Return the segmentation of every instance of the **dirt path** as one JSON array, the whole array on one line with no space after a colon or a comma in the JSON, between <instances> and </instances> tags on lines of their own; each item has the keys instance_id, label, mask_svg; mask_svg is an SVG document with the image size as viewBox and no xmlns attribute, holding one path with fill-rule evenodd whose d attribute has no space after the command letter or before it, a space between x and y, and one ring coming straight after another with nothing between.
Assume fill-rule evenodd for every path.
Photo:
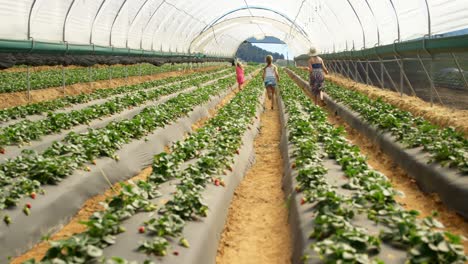
<instances>
[{"instance_id":1,"label":"dirt path","mask_svg":"<svg viewBox=\"0 0 468 264\"><path fill-rule=\"evenodd\" d=\"M262 125L261 132L255 141L256 162L246 175L244 179L236 190L229 211L228 219L226 223L218 249L217 264L258 264L262 263L275 264L283 264L290 263L292 249L291 244L290 231L287 218L288 213L286 208L284 194L281 188L281 181L283 173L282 162L279 146L281 133L278 109L272 110L268 109L261 116ZM269 108L270 104L268 102L265 108Z\"/></svg>"}]
</instances>

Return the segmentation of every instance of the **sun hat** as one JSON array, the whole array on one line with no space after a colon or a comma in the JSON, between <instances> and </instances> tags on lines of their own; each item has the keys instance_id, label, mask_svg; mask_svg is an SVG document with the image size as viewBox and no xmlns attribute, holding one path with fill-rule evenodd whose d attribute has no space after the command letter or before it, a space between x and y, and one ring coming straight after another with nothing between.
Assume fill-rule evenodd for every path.
<instances>
[{"instance_id":1,"label":"sun hat","mask_svg":"<svg viewBox=\"0 0 468 264\"><path fill-rule=\"evenodd\" d=\"M308 55L311 56L317 56L318 54L317 49L313 47L309 49L309 51Z\"/></svg>"}]
</instances>

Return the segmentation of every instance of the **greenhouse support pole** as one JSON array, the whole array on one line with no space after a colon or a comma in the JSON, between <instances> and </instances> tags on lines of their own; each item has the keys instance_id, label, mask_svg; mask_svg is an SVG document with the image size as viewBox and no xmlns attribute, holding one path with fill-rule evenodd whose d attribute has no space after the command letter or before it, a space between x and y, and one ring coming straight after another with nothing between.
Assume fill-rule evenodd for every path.
<instances>
[{"instance_id":1,"label":"greenhouse support pole","mask_svg":"<svg viewBox=\"0 0 468 264\"><path fill-rule=\"evenodd\" d=\"M344 63L345 63L344 60L341 60L339 61L342 74L343 77L347 77L347 74L346 69Z\"/></svg>"},{"instance_id":2,"label":"greenhouse support pole","mask_svg":"<svg viewBox=\"0 0 468 264\"><path fill-rule=\"evenodd\" d=\"M384 89L384 65L382 60L379 56L380 63L381 77L381 88Z\"/></svg>"},{"instance_id":3,"label":"greenhouse support pole","mask_svg":"<svg viewBox=\"0 0 468 264\"><path fill-rule=\"evenodd\" d=\"M364 80L359 71L358 63L360 63L358 59L357 62L356 60L354 64L355 66L356 75L362 84L363 82L364 84Z\"/></svg>"},{"instance_id":4,"label":"greenhouse support pole","mask_svg":"<svg viewBox=\"0 0 468 264\"><path fill-rule=\"evenodd\" d=\"M384 69L385 73L389 79L392 85L394 90L397 92L398 92L398 87L389 73L385 66L384 65Z\"/></svg>"},{"instance_id":5,"label":"greenhouse support pole","mask_svg":"<svg viewBox=\"0 0 468 264\"><path fill-rule=\"evenodd\" d=\"M27 81L27 93L28 101L29 103L31 99L30 88L31 88L30 85L30 67L31 66L27 65L27 77L26 75Z\"/></svg>"},{"instance_id":6,"label":"greenhouse support pole","mask_svg":"<svg viewBox=\"0 0 468 264\"><path fill-rule=\"evenodd\" d=\"M365 66L366 79L366 83L368 86L370 81L369 74L369 63L367 59L365 63L366 67Z\"/></svg>"},{"instance_id":7,"label":"greenhouse support pole","mask_svg":"<svg viewBox=\"0 0 468 264\"><path fill-rule=\"evenodd\" d=\"M461 66L460 65L458 60L453 52L451 54L458 68L458 70L461 76L464 83L465 88L468 89L468 82L464 74L464 72Z\"/></svg>"},{"instance_id":8,"label":"greenhouse support pole","mask_svg":"<svg viewBox=\"0 0 468 264\"><path fill-rule=\"evenodd\" d=\"M379 77L376 71L375 70L373 64L372 66L372 61L370 61L369 64L370 67L378 82L378 83L382 85L382 81L383 82Z\"/></svg>"},{"instance_id":9,"label":"greenhouse support pole","mask_svg":"<svg viewBox=\"0 0 468 264\"><path fill-rule=\"evenodd\" d=\"M62 71L62 81L63 93L65 96L66 91L65 93L66 80L65 71L64 65L61 65Z\"/></svg>"},{"instance_id":10,"label":"greenhouse support pole","mask_svg":"<svg viewBox=\"0 0 468 264\"><path fill-rule=\"evenodd\" d=\"M399 58L395 57L397 63L400 67L399 66L400 72L400 97L403 97L404 83L404 79L403 75L404 73L404 68L403 61Z\"/></svg>"},{"instance_id":11,"label":"greenhouse support pole","mask_svg":"<svg viewBox=\"0 0 468 264\"><path fill-rule=\"evenodd\" d=\"M404 60L402 58L401 60L397 60L397 62L401 62L399 63L398 63L402 73L403 77L406 82L406 83L410 89L413 96L416 95L415 91L411 83L408 78L404 69L404 63L403 65ZM401 63L401 65L399 64Z\"/></svg>"},{"instance_id":12,"label":"greenhouse support pole","mask_svg":"<svg viewBox=\"0 0 468 264\"><path fill-rule=\"evenodd\" d=\"M431 108L433 105L433 97L432 92L434 88L433 82L431 76L431 74L429 73L420 56L419 53L417 55L420 63L430 83L430 98Z\"/></svg>"}]
</instances>

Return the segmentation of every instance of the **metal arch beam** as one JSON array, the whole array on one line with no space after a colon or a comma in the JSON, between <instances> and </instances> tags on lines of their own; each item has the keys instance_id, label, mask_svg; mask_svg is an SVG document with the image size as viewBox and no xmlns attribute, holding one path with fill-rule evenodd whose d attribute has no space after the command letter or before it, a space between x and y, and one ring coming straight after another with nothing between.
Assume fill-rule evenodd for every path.
<instances>
[{"instance_id":1,"label":"metal arch beam","mask_svg":"<svg viewBox=\"0 0 468 264\"><path fill-rule=\"evenodd\" d=\"M390 2L395 15L397 24L397 39L399 43L401 40L400 24L399 20L399 16L395 6L393 2L393 0L389 0Z\"/></svg>"},{"instance_id":2,"label":"metal arch beam","mask_svg":"<svg viewBox=\"0 0 468 264\"><path fill-rule=\"evenodd\" d=\"M344 28L344 23L342 21L335 12L335 10L330 7L326 1L325 0L324 4L330 11L334 16L337 22L338 20L339 24L343 26ZM348 45L348 40L346 38L345 42L347 48ZM334 46L335 48L335 45Z\"/></svg>"},{"instance_id":3,"label":"metal arch beam","mask_svg":"<svg viewBox=\"0 0 468 264\"><path fill-rule=\"evenodd\" d=\"M193 44L196 43L198 44L197 47L203 46L203 47L207 45L209 41L205 37L210 34L212 34L206 31L205 32L193 39L190 48L192 48ZM289 25L279 20L272 18L265 17L261 16L254 16L253 18L269 20L273 22L278 23L284 26L285 30L280 30L283 31L287 36L287 30L289 27ZM248 18L252 18L251 16L243 16L241 17L237 17L228 19L221 22L215 25L210 29L213 29L214 31L214 27L218 25L227 24L229 25L233 20L238 20ZM304 36L297 31L298 34L303 37L302 42L307 42L310 46L311 42L310 39ZM225 28L224 30L229 30L229 28ZM280 40L282 37L277 36Z\"/></svg>"},{"instance_id":4,"label":"metal arch beam","mask_svg":"<svg viewBox=\"0 0 468 264\"><path fill-rule=\"evenodd\" d=\"M297 18L299 15L300 11L301 11L304 4L306 0L302 0L301 4L298 11L297 12L295 17L293 21L294 22L291 22L289 34L287 35L291 35L292 30L292 26L296 23Z\"/></svg>"},{"instance_id":5,"label":"metal arch beam","mask_svg":"<svg viewBox=\"0 0 468 264\"><path fill-rule=\"evenodd\" d=\"M152 14L145 25L142 31L142 34L140 40L140 49L142 49L142 45L143 37L144 33L152 20L154 16L160 8L166 1L167 0L163 0L157 7L153 12ZM151 50L153 50L153 44L151 46ZM153 43L153 39L152 38L152 43Z\"/></svg>"},{"instance_id":6,"label":"metal arch beam","mask_svg":"<svg viewBox=\"0 0 468 264\"><path fill-rule=\"evenodd\" d=\"M152 45L152 50L153 48L154 42L154 38L156 34L156 33L158 30L160 25L158 25L154 30L151 37ZM167 4L167 1L165 1L163 2ZM162 47L161 45L161 50L159 51L162 51ZM177 10L176 8L175 10ZM171 50L170 52L172 52ZM158 8L159 10L159 7Z\"/></svg>"},{"instance_id":7,"label":"metal arch beam","mask_svg":"<svg viewBox=\"0 0 468 264\"><path fill-rule=\"evenodd\" d=\"M147 3L150 0L145 0L143 4L141 5L131 22L127 30L126 35L126 48L128 48L128 41L130 29L133 27L134 23L136 20L136 19L140 13L141 11Z\"/></svg>"},{"instance_id":8,"label":"metal arch beam","mask_svg":"<svg viewBox=\"0 0 468 264\"><path fill-rule=\"evenodd\" d=\"M113 22L110 29L109 34L109 46L112 47L112 34L115 23L120 14L121 11L127 2L127 0L124 0L117 13L113 20Z\"/></svg>"},{"instance_id":9,"label":"metal arch beam","mask_svg":"<svg viewBox=\"0 0 468 264\"><path fill-rule=\"evenodd\" d=\"M204 32L213 26L220 20L229 15L240 11L248 9L248 10L252 9L261 10L272 12L276 14L281 16L290 22L293 23L298 30L300 32L306 36L308 37L308 35L304 29L298 25L290 18L286 15L282 13L272 9L264 7L258 6L251 6L247 7L243 7L232 10L222 15L214 20L210 23L204 28L201 30L200 34Z\"/></svg>"},{"instance_id":10,"label":"metal arch beam","mask_svg":"<svg viewBox=\"0 0 468 264\"><path fill-rule=\"evenodd\" d=\"M28 22L27 35L27 39L30 40L31 38L31 24L32 12L34 8L37 1L38 0L33 0L32 4L31 5L28 17Z\"/></svg>"},{"instance_id":11,"label":"metal arch beam","mask_svg":"<svg viewBox=\"0 0 468 264\"><path fill-rule=\"evenodd\" d=\"M369 9L370 10L373 17L376 25L377 35L377 40L379 46L380 44L380 30L378 21L372 8L371 5L370 5L368 0L365 0L366 3Z\"/></svg>"},{"instance_id":12,"label":"metal arch beam","mask_svg":"<svg viewBox=\"0 0 468 264\"><path fill-rule=\"evenodd\" d=\"M363 42L363 46L365 49L366 44L365 31L361 20L358 14L350 0L347 0L348 3L352 9L356 17L357 18L360 25L362 32ZM354 42L353 44L353 49L354 47Z\"/></svg>"},{"instance_id":13,"label":"metal arch beam","mask_svg":"<svg viewBox=\"0 0 468 264\"><path fill-rule=\"evenodd\" d=\"M425 0L426 7L428 19L428 36L430 37L432 35L431 24L431 18L430 7L428 1L429 0Z\"/></svg>"},{"instance_id":14,"label":"metal arch beam","mask_svg":"<svg viewBox=\"0 0 468 264\"><path fill-rule=\"evenodd\" d=\"M69 17L69 15L76 1L77 0L72 0L72 1L68 9L67 10L64 20L63 24L62 33L62 41L65 42L66 42L65 38L66 28L66 24Z\"/></svg>"},{"instance_id":15,"label":"metal arch beam","mask_svg":"<svg viewBox=\"0 0 468 264\"><path fill-rule=\"evenodd\" d=\"M302 34L305 38L309 39L309 37L305 30L297 24L287 16L275 10L269 9L269 8L254 6L250 6L248 7L244 7L235 9L228 12L217 18L200 31L192 40L190 43L189 48L189 52L191 49L194 41L199 37L205 32L216 25L218 21L222 20L225 17L236 12L237 12L248 9L248 10L253 9L265 10L266 11L272 12L282 17L288 21L294 24L297 31ZM280 20L273 19L272 20L278 21Z\"/></svg>"},{"instance_id":16,"label":"metal arch beam","mask_svg":"<svg viewBox=\"0 0 468 264\"><path fill-rule=\"evenodd\" d=\"M104 4L107 0L102 0L102 1L95 15L91 25L90 35L89 40L90 44L93 44L92 40L93 36L94 26L97 19L101 11Z\"/></svg>"}]
</instances>

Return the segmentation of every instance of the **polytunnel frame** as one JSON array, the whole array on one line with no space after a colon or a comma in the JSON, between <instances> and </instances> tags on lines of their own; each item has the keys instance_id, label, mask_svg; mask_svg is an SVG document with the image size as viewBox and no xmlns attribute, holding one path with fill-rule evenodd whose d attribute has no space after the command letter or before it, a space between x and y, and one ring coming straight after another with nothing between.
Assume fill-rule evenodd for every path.
<instances>
[{"instance_id":1,"label":"polytunnel frame","mask_svg":"<svg viewBox=\"0 0 468 264\"><path fill-rule=\"evenodd\" d=\"M394 90L399 92L402 97L405 82L411 92L412 96L416 95L415 91L404 69L404 61L417 61L419 62L430 85L429 90L431 107L434 103L434 91L441 105L443 103L441 98L435 87L432 67L428 70L423 60L431 60L431 66L434 61L434 52L428 49L427 42L432 40L432 32L431 9L428 0L424 0L427 19L427 34L420 40L422 44L422 48L415 48L411 52L416 53L418 59L406 58L398 51L398 47L414 41L409 41L403 44L401 41L400 21L398 12L394 4L393 0L388 0L391 6L396 19L397 37L394 43L386 46L391 46L392 50L383 52L379 52L382 47L380 41L380 33L379 23L375 23L377 30L377 42L373 48L366 48L364 40L360 54L356 55L355 49L349 50L347 49L343 52L339 52L337 57L335 54L326 54L323 56L332 58L329 63L333 71L356 81L368 84L372 82L369 76L369 67L379 83L381 88L384 88L384 78L387 77L390 81ZM400 73L400 79L398 86L389 73L384 64L386 62L397 62ZM465 88L468 88L468 81L464 75L460 64L454 52L449 52L460 74L464 84ZM358 73L358 63L367 75L364 81ZM379 63L381 68L380 73L380 78L376 73L372 63ZM360 15L354 8L350 0L347 0L353 10L358 21L360 21ZM364 0L374 19L376 20L372 7L367 0ZM421 50L431 57L428 59L421 58ZM384 59L384 55L391 55L394 59ZM360 22L363 38L365 38L365 32ZM378 58L378 60L371 60L372 55ZM354 74L353 70L349 64L354 65ZM366 60L360 60L363 56Z\"/></svg>"},{"instance_id":2,"label":"polytunnel frame","mask_svg":"<svg viewBox=\"0 0 468 264\"><path fill-rule=\"evenodd\" d=\"M258 10L268 11L280 16L290 22L291 22L290 29L291 31L294 24L296 31L305 37L310 43L310 38L306 31L288 16L276 10L270 8L259 6L251 6L246 4L246 6L237 8L229 11L214 19L207 25L194 37L190 43L188 51L191 52L193 43L206 32L213 28L217 25L224 22L224 18L227 16L240 11L247 10L251 13L251 17L262 18L258 16L253 16L250 11L251 9ZM274 18L267 18L273 20L274 20L280 23L285 24L284 23ZM213 30L213 34L215 38L215 33Z\"/></svg>"},{"instance_id":3,"label":"polytunnel frame","mask_svg":"<svg viewBox=\"0 0 468 264\"><path fill-rule=\"evenodd\" d=\"M31 29L33 14L39 0L32 0L28 14L27 25L26 40L2 40L2 44L5 52L10 51L17 52L30 53L35 50L41 53L62 53L66 54L70 52L80 54L123 55L149 56L166 57L189 57L213 59L228 59L227 57L219 56L214 56L203 54L181 53L177 52L165 51L156 52L152 44L151 50L146 50L142 49L142 36L140 40L140 50L128 48L128 35L131 25L127 31L126 35L126 48L117 48L112 45L112 35L114 26L123 8L128 1L124 0L112 20L111 28L109 32L109 46L100 46L93 43L94 30L96 22L102 13L103 7L108 0L102 0L99 5L95 14L92 19L89 36L89 44L69 44L66 38L67 24L72 10L77 0L72 0L66 9L65 15L62 23L61 42L52 42L36 41L31 35ZM133 19L132 25L138 15L149 0L145 0L139 8L138 12ZM151 16L152 18L162 4L166 3L170 4L165 0L163 0ZM147 27L151 19L149 19L145 27ZM154 32L152 38L154 40Z\"/></svg>"},{"instance_id":4,"label":"polytunnel frame","mask_svg":"<svg viewBox=\"0 0 468 264\"><path fill-rule=\"evenodd\" d=\"M250 17L252 16L243 16L241 17L235 17L224 20L218 23L214 24L209 28L192 40L190 50L191 50L195 47L192 45L199 44L197 47L201 45L205 46L209 44L208 40L204 40L211 34L210 30L214 30L213 34L218 31L214 28L217 26L222 27L220 26L228 25L226 26L232 25L239 20L243 20L247 18L251 18L263 20L266 22L270 22L277 23L282 25L286 28L290 28L288 24L282 21L270 17L256 16ZM299 35L297 36L302 36L304 41L308 42L309 46L311 44L310 39L303 35L296 30L294 31ZM233 54L233 56L240 46L244 41L244 40L237 39L239 44ZM288 34L285 30L281 32ZM227 35L229 38L233 36ZM288 40L284 40L287 44ZM223 28L224 31L228 29ZM281 39L280 37L277 38Z\"/></svg>"}]
</instances>

